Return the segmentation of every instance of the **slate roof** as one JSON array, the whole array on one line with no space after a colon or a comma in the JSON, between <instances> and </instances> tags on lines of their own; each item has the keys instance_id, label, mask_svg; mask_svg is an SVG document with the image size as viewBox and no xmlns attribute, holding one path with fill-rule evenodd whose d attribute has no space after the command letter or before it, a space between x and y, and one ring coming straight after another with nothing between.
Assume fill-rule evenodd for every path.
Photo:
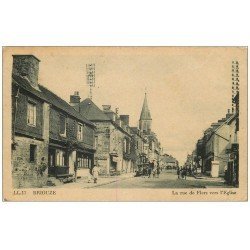
<instances>
[{"instance_id":1,"label":"slate roof","mask_svg":"<svg viewBox=\"0 0 250 250\"><path fill-rule=\"evenodd\" d=\"M82 115L83 115L88 119L92 121L111 121L111 120L96 104L89 98L88 98L84 100L77 106L79 106L79 110Z\"/></svg>"},{"instance_id":2,"label":"slate roof","mask_svg":"<svg viewBox=\"0 0 250 250\"><path fill-rule=\"evenodd\" d=\"M94 124L78 112L71 106L68 103L58 96L43 86L39 84L39 87L40 91L32 87L27 80L21 77L16 75L12 75L13 82L17 84L24 89L34 95L38 97L44 101L49 103L56 107L57 108L65 112L69 115L88 125L95 126Z\"/></svg>"},{"instance_id":3,"label":"slate roof","mask_svg":"<svg viewBox=\"0 0 250 250\"><path fill-rule=\"evenodd\" d=\"M145 92L145 95L142 109L140 117L140 120L152 120L149 108L148 109L147 96Z\"/></svg>"}]
</instances>

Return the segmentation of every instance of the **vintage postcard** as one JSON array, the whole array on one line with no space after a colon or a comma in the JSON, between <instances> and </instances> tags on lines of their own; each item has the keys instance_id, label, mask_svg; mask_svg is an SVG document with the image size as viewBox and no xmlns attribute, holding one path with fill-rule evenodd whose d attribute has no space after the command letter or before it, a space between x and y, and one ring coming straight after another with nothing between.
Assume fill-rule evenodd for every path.
<instances>
[{"instance_id":1,"label":"vintage postcard","mask_svg":"<svg viewBox=\"0 0 250 250\"><path fill-rule=\"evenodd\" d=\"M3 47L3 200L8 201L247 201L247 157L247 47Z\"/></svg>"}]
</instances>

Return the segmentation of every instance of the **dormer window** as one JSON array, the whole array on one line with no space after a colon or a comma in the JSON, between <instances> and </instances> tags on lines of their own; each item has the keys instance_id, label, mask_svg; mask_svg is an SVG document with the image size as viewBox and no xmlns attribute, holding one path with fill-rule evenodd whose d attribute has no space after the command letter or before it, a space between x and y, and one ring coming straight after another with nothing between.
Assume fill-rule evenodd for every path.
<instances>
[{"instance_id":1,"label":"dormer window","mask_svg":"<svg viewBox=\"0 0 250 250\"><path fill-rule=\"evenodd\" d=\"M77 139L80 141L84 140L83 139L83 124L79 123L78 122L78 126Z\"/></svg>"},{"instance_id":2,"label":"dormer window","mask_svg":"<svg viewBox=\"0 0 250 250\"><path fill-rule=\"evenodd\" d=\"M66 136L66 117L62 115L60 115L60 135L62 136Z\"/></svg>"}]
</instances>

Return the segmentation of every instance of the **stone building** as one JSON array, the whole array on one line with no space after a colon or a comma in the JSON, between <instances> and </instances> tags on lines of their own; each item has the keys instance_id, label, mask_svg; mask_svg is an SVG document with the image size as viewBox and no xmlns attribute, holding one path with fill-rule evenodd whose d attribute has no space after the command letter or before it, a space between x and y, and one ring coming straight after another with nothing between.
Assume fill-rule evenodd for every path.
<instances>
[{"instance_id":1,"label":"stone building","mask_svg":"<svg viewBox=\"0 0 250 250\"><path fill-rule=\"evenodd\" d=\"M130 129L132 136L131 152L132 162L135 171L144 166L143 165L147 162L147 155L145 151L144 150L144 144L146 144L146 140L143 136L143 134L141 130L139 128L135 127L131 127Z\"/></svg>"},{"instance_id":2,"label":"stone building","mask_svg":"<svg viewBox=\"0 0 250 250\"><path fill-rule=\"evenodd\" d=\"M38 83L39 69L39 59L32 55L15 55L13 58L12 83L12 162L14 179L24 173L28 180L28 185L36 185L35 181L37 176L37 168L41 162L42 157L48 166L44 174L56 177L74 175L74 165L77 163L78 167L87 169L93 165L94 151L94 133L95 125L77 112L65 101Z\"/></svg>"},{"instance_id":3,"label":"stone building","mask_svg":"<svg viewBox=\"0 0 250 250\"><path fill-rule=\"evenodd\" d=\"M239 91L233 99L234 104L235 102L235 111L236 111L227 122L227 123L229 127L229 147L227 152L229 156L229 157L226 180L228 184L229 184L237 186L239 185L239 136L238 138L239 130Z\"/></svg>"},{"instance_id":4,"label":"stone building","mask_svg":"<svg viewBox=\"0 0 250 250\"><path fill-rule=\"evenodd\" d=\"M95 124L96 128L95 138L96 144L96 148L95 161L97 165L100 169L100 174L105 175L109 175L118 174L126 172L130 172L134 169L132 167L131 154L131 143L132 137L130 133L129 120L129 115L123 115L119 116L117 112L113 112L110 105L103 105L102 111L92 100L88 98L80 102L80 99L76 95L78 94L76 93L70 96L70 104L84 116Z\"/></svg>"},{"instance_id":5,"label":"stone building","mask_svg":"<svg viewBox=\"0 0 250 250\"><path fill-rule=\"evenodd\" d=\"M228 153L227 153L230 142L230 128L228 123L231 119L232 115L228 109L227 116L223 118L214 123L212 123L210 127L204 131L203 138L199 139L196 145L197 161L203 172L211 175L214 177L219 176L223 176L228 163Z\"/></svg>"}]
</instances>

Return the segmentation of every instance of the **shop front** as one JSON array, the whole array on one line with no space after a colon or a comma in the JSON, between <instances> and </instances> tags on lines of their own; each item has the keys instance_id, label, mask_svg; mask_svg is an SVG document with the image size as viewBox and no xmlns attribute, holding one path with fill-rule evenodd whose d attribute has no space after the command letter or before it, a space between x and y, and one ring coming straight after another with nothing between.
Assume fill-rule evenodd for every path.
<instances>
[{"instance_id":1,"label":"shop front","mask_svg":"<svg viewBox=\"0 0 250 250\"><path fill-rule=\"evenodd\" d=\"M59 146L53 145L49 145L49 149L48 166L48 176L50 176L57 177L61 175L65 175L69 174L69 170L68 161L67 152L66 148Z\"/></svg>"},{"instance_id":2,"label":"shop front","mask_svg":"<svg viewBox=\"0 0 250 250\"><path fill-rule=\"evenodd\" d=\"M118 154L116 153L110 153L110 167L109 171L110 175L120 174L118 172L117 164L118 166Z\"/></svg>"},{"instance_id":3,"label":"shop front","mask_svg":"<svg viewBox=\"0 0 250 250\"><path fill-rule=\"evenodd\" d=\"M78 150L76 153L77 169L77 176L80 177L87 177L90 173L90 172L94 165L94 154L95 153L82 150Z\"/></svg>"},{"instance_id":4,"label":"shop front","mask_svg":"<svg viewBox=\"0 0 250 250\"><path fill-rule=\"evenodd\" d=\"M228 185L238 186L239 184L239 144L237 143L233 143L230 149L226 150L229 155L229 161L227 167L227 169L225 175L225 179Z\"/></svg>"}]
</instances>

